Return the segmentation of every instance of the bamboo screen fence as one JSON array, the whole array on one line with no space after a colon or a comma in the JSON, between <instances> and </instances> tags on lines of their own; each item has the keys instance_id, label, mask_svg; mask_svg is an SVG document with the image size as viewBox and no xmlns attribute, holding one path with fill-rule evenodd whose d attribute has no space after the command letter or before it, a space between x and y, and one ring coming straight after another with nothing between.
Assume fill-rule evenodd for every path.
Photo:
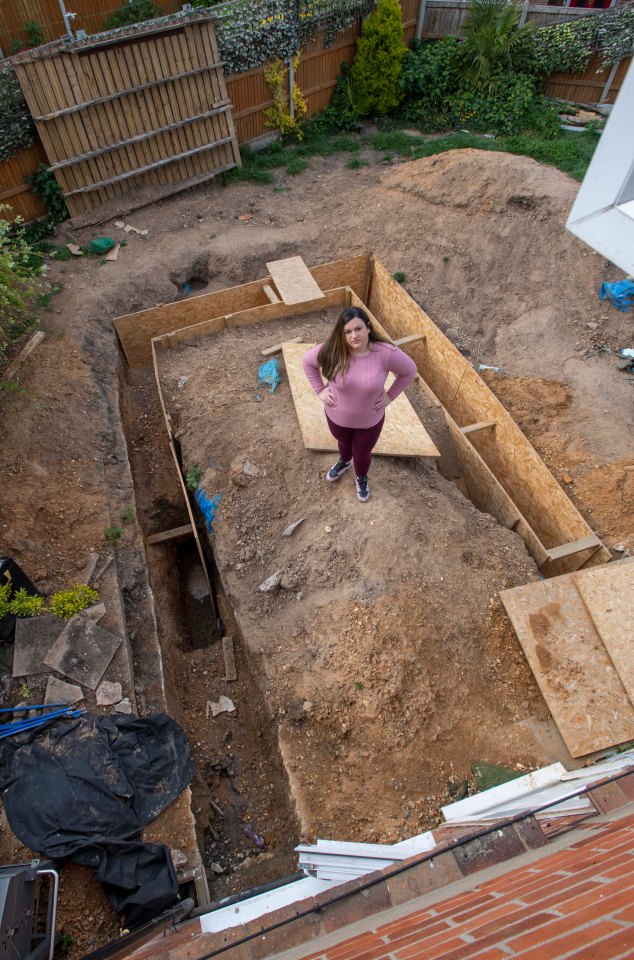
<instances>
[{"instance_id":1,"label":"bamboo screen fence","mask_svg":"<svg viewBox=\"0 0 634 960\"><path fill-rule=\"evenodd\" d=\"M132 190L144 193L144 203L197 184L240 164L240 156L214 30L208 16L174 25L137 29L132 36L101 37L92 42L67 44L60 42L22 53L14 61L16 72L52 169L63 190L71 216L77 216Z\"/></svg>"}]
</instances>

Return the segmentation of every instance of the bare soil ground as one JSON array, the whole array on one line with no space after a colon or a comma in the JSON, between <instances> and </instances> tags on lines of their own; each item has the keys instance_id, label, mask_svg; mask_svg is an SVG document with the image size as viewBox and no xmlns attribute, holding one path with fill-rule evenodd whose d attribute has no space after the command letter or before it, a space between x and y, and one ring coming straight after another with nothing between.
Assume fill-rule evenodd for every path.
<instances>
[{"instance_id":1,"label":"bare soil ground","mask_svg":"<svg viewBox=\"0 0 634 960\"><path fill-rule=\"evenodd\" d=\"M141 689L137 690L141 709L152 709L151 683L144 681L146 629L143 613L136 612L144 563L137 524L121 524L121 510L134 504L143 534L166 528L184 516L150 375L122 371L111 318L181 296L174 280L197 275L196 293L261 278L265 261L299 253L311 264L372 250L393 270L404 271L409 292L474 361L501 367L486 378L606 545L634 546L631 456L632 386L616 366L613 350L631 344L631 318L598 301L600 282L618 277L616 270L566 233L563 225L578 186L565 175L526 158L464 150L413 163L348 170L343 159L313 160L307 173L269 185L209 186L138 211L126 220L149 230L147 238L129 236L117 262L100 266L95 259L51 264L50 278L65 287L41 321L47 337L16 376L24 392L1 396L2 546L46 592L79 580L96 555L106 557L102 531L113 522L124 529L117 564ZM171 583L181 558L174 546L149 563L172 709L189 732L201 777L193 787L208 859L224 869L211 886L215 897L290 871L297 831L276 746L277 724L307 832L364 839L397 839L432 823L452 781L466 777L472 758L525 765L549 761L563 750L495 594L500 589L536 575L520 540L477 512L435 468L419 462L376 461L372 499L362 514L349 486L328 487L319 479L328 458L307 454L289 428L294 416L285 387L256 408L266 431L255 430L252 381L242 380L242 366L216 405L197 415L188 400L184 453L210 460L226 493L217 538L220 564L238 618L264 652L258 665L266 705L257 702L244 651L239 647L238 717L206 721L206 701L224 692L217 646L196 646L183 628L185 597ZM77 939L76 956L116 935L117 921L85 870L63 869L60 924ZM282 559L295 587L266 601L256 587ZM245 486L230 482L234 457L251 459L262 472ZM218 395L217 371L195 370L191 386L207 397ZM258 855L239 827L248 821L268 837L270 858ZM2 861L28 857L3 825ZM96 235L118 235L112 223L62 237L84 243ZM279 556L281 529L300 515L307 519ZM208 798L239 812L221 824ZM244 343L250 371L260 344ZM233 441L220 427L232 416L235 424ZM127 448L120 431L125 417Z\"/></svg>"}]
</instances>

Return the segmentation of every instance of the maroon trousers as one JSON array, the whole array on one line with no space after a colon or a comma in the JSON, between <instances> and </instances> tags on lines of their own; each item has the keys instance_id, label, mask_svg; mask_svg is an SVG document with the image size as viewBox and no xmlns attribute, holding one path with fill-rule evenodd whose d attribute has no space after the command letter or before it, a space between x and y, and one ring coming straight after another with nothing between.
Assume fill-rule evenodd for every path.
<instances>
[{"instance_id":1,"label":"maroon trousers","mask_svg":"<svg viewBox=\"0 0 634 960\"><path fill-rule=\"evenodd\" d=\"M385 416L375 425L369 428L362 429L342 427L332 422L326 414L327 423L331 433L337 441L341 459L347 462L353 460L355 473L357 477L367 476L371 462L371 453L379 438L384 424Z\"/></svg>"}]
</instances>

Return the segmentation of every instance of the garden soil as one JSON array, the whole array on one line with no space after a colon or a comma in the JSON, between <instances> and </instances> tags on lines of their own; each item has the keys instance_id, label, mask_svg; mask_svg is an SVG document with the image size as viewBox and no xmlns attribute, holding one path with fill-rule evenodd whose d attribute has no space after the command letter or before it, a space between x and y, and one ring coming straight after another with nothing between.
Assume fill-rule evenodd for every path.
<instances>
[{"instance_id":1,"label":"garden soil","mask_svg":"<svg viewBox=\"0 0 634 960\"><path fill-rule=\"evenodd\" d=\"M481 759L525 769L567 756L498 599L499 589L536 579L538 573L521 540L475 509L431 461L376 458L369 504L357 504L349 475L333 486L322 481L331 458L302 448L287 383L257 404L255 379L259 350L295 330L291 319L266 331L222 334L207 346L182 347L162 368L168 404L178 426L185 464L197 460L223 495L215 536L220 575L228 593L221 615L236 637L239 682L225 684L219 646L187 643L166 591L180 557L176 547L147 549L171 710L188 731L200 774L192 792L214 898L293 871L292 847L302 835L391 842L435 824L439 810L469 778L471 761ZM116 262L101 265L96 257L49 264L49 278L64 288L40 319L46 338L15 376L22 391L2 394L2 547L46 593L70 585L113 556L127 610L140 709L152 709L151 684L143 682L150 620L141 601L144 572L143 536L185 521L151 372L125 370L112 325L113 317L182 297L184 280L199 294L266 276L265 261L298 254L310 265L370 251L405 278L407 289L472 362L500 368L483 374L597 534L612 548L633 549L632 386L614 358L617 348L631 345L631 318L598 301L599 284L620 274L565 231L564 224L578 186L566 175L526 158L468 150L408 163L384 163L368 152L368 166L351 171L344 158L317 159L297 178L280 172L274 185L212 185L142 209L124 218L149 235L120 234L113 222L79 232L66 225L57 241L85 243L98 234L127 240ZM60 925L76 942L70 953L79 956L116 935L119 925L96 884L78 866L62 869ZM207 703L222 693L235 699L237 714L207 718ZM30 857L2 823L2 862ZM272 596L259 592L259 583L279 568L285 586ZM247 822L266 837L268 849L260 852L242 831ZM316 340L324 336L332 317L318 313L309 319ZM103 542L105 526L123 530L116 554ZM410 398L434 432L432 413L413 387ZM302 516L305 520L291 538L280 537L285 525ZM296 812L287 799L289 783L299 801ZM135 508L135 519L123 522L125 507ZM243 471L247 459L257 468L255 477ZM16 688L5 695L10 704L21 696ZM170 844L168 827L155 832Z\"/></svg>"}]
</instances>

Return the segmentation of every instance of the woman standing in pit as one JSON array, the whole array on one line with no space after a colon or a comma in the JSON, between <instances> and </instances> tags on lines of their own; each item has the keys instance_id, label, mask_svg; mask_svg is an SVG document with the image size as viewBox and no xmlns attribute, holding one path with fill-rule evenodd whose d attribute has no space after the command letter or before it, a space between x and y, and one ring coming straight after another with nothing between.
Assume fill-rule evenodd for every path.
<instances>
[{"instance_id":1,"label":"woman standing in pit","mask_svg":"<svg viewBox=\"0 0 634 960\"><path fill-rule=\"evenodd\" d=\"M346 308L339 317L328 339L307 352L303 359L304 370L311 386L323 404L329 429L337 441L340 457L326 475L327 481L335 482L354 464L357 498L365 503L369 497L368 477L372 451L378 441L385 419L385 409L413 380L417 372L415 363L403 352L385 340L373 330L367 313L361 307ZM388 372L392 372L397 376L389 391L384 390ZM328 381L324 386L322 376Z\"/></svg>"}]
</instances>

